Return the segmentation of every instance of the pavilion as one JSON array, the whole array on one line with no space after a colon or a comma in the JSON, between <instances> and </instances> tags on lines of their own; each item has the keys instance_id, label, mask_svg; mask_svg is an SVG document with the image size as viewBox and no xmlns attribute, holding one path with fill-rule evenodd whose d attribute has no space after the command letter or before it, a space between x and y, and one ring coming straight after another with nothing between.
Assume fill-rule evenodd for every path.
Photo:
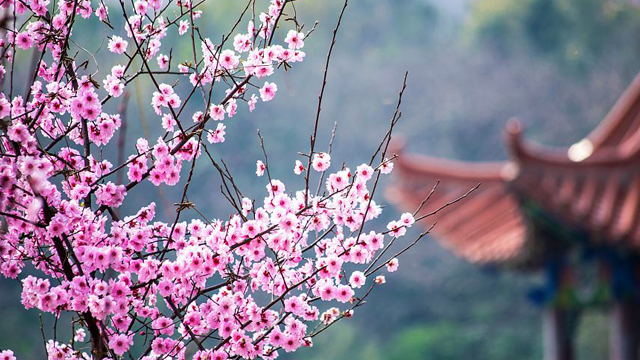
<instances>
[{"instance_id":1,"label":"pavilion","mask_svg":"<svg viewBox=\"0 0 640 360\"><path fill-rule=\"evenodd\" d=\"M433 233L439 242L458 256L474 264L543 272L547 275L547 293L543 294L545 309L544 322L545 360L570 360L575 358L573 340L579 313L593 306L605 307L611 315L610 360L638 360L640 351L640 257L640 75L638 75L595 130L582 140L566 148L548 148L522 140L522 128L518 120L509 120L506 129L506 139L511 159L505 162L473 163L448 160L403 153L402 145L396 143L395 180L387 193L388 198L404 210L414 211L439 180L439 185L420 214L426 214L458 198L479 183L480 187L463 200L455 203L433 216L430 224L437 220ZM590 300L577 304L567 295L576 285L576 268L586 266L596 267L600 286Z\"/></svg>"}]
</instances>

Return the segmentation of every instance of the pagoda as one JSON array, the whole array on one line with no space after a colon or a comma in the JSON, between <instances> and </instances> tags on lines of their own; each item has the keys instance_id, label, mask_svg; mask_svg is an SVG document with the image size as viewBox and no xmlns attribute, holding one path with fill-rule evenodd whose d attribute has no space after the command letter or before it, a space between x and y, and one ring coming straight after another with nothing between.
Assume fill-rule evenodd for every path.
<instances>
[{"instance_id":1,"label":"pagoda","mask_svg":"<svg viewBox=\"0 0 640 360\"><path fill-rule=\"evenodd\" d=\"M573 340L580 313L596 307L610 314L610 360L638 360L640 351L640 256L640 73L602 121L586 138L566 148L551 148L531 143L522 138L522 125L512 118L507 124L505 133L510 160L502 162L470 163L404 153L402 144L396 143L393 151L400 156L395 162L396 175L393 183L387 191L387 197L403 210L414 211L438 183L430 199L421 210L421 214L427 214L448 204L445 208L429 218L428 227L437 222L432 232L439 243L466 261L479 265L522 270L544 272L547 283L542 290L532 293L544 306L544 327L545 360L571 360L575 358ZM586 300L577 295L579 269L593 268L595 284L590 284L591 296ZM454 201L479 184L479 188L460 201Z\"/></svg>"}]
</instances>

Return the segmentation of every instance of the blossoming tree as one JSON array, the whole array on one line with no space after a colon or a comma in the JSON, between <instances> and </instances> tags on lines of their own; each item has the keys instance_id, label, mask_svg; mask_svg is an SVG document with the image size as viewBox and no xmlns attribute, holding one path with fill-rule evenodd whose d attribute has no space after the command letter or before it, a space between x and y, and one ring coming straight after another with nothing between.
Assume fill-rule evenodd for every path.
<instances>
[{"instance_id":1,"label":"blossoming tree","mask_svg":"<svg viewBox=\"0 0 640 360\"><path fill-rule=\"evenodd\" d=\"M270 175L267 153L257 163L256 176L265 176L266 193L262 203L245 197L215 151L216 145L225 141L226 119L242 114L246 117L257 106L273 99L279 87L268 79L278 68L288 68L304 59L305 30L296 19L292 0L249 0L232 29L217 42L206 37L197 26L207 17L201 9L206 0L93 0L2 0L2 36L0 44L2 62L0 197L0 273L5 277L22 281L22 306L55 315L71 314L72 340L44 339L48 359L179 359L276 358L279 352L312 345L312 338L339 319L350 317L374 287L385 282L380 270L396 271L398 255L414 245L425 233L393 254L387 249L419 218L407 213L380 232L364 226L382 212L373 199L380 177L392 170L393 157L387 150L394 126L400 118L398 107L371 160L354 168L332 166L330 151L320 152L316 139L330 56L347 3L342 8L329 51L309 149L292 167L306 185L295 192ZM152 97L147 99L165 133L157 139L137 137L134 153L124 155L125 145L118 144L118 163L102 151L122 129L129 85L137 78L146 78L153 84ZM187 197L196 164L207 164L221 175L222 193L236 211L226 219L210 221ZM155 221L156 205L152 201L121 218L123 200L144 181L157 186L182 186L173 221ZM74 39L83 22L111 29L105 54L91 54ZM15 59L22 51L34 54L31 69ZM0 360L17 359L11 350L0 348ZM115 101L121 105L116 114L104 110ZM173 50L182 43L189 51ZM117 64L110 67L106 59L114 58ZM19 84L24 84L24 95L18 94Z\"/></svg>"}]
</instances>

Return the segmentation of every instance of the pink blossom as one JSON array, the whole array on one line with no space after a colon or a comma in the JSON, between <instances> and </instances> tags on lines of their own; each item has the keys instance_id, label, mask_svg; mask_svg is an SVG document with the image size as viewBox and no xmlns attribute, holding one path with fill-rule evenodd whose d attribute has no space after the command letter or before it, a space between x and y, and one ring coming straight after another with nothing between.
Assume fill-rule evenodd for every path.
<instances>
[{"instance_id":1,"label":"pink blossom","mask_svg":"<svg viewBox=\"0 0 640 360\"><path fill-rule=\"evenodd\" d=\"M74 341L79 342L84 342L86 337L86 333L84 329L80 328L81 329L76 330L74 337Z\"/></svg>"},{"instance_id":2,"label":"pink blossom","mask_svg":"<svg viewBox=\"0 0 640 360\"><path fill-rule=\"evenodd\" d=\"M236 34L234 38L234 42L233 42L235 50L240 53L243 53L251 49L252 44L251 41L250 36L245 34Z\"/></svg>"},{"instance_id":3,"label":"pink blossom","mask_svg":"<svg viewBox=\"0 0 640 360\"><path fill-rule=\"evenodd\" d=\"M256 175L259 177L263 176L266 168L264 164L261 160L258 160L256 163Z\"/></svg>"},{"instance_id":4,"label":"pink blossom","mask_svg":"<svg viewBox=\"0 0 640 360\"><path fill-rule=\"evenodd\" d=\"M225 141L225 137L226 132L225 131L226 127L223 123L218 123L215 131L210 131L207 136L207 140L211 143L221 143Z\"/></svg>"},{"instance_id":5,"label":"pink blossom","mask_svg":"<svg viewBox=\"0 0 640 360\"><path fill-rule=\"evenodd\" d=\"M329 168L330 164L331 157L329 154L325 153L316 153L313 157L312 165L315 171L322 172L326 171Z\"/></svg>"},{"instance_id":6,"label":"pink blossom","mask_svg":"<svg viewBox=\"0 0 640 360\"><path fill-rule=\"evenodd\" d=\"M233 69L237 67L239 63L239 56L235 55L233 51L226 49L228 50L224 50L220 53L219 60L219 64L225 69Z\"/></svg>"},{"instance_id":7,"label":"pink blossom","mask_svg":"<svg viewBox=\"0 0 640 360\"><path fill-rule=\"evenodd\" d=\"M0 351L0 360L16 360L16 358L14 355L13 351L9 350L3 350L5 351Z\"/></svg>"},{"instance_id":8,"label":"pink blossom","mask_svg":"<svg viewBox=\"0 0 640 360\"><path fill-rule=\"evenodd\" d=\"M170 336L174 333L174 329L175 329L174 323L169 317L161 316L156 319L152 322L152 326L156 333Z\"/></svg>"},{"instance_id":9,"label":"pink blossom","mask_svg":"<svg viewBox=\"0 0 640 360\"><path fill-rule=\"evenodd\" d=\"M404 235L406 232L406 227L400 222L393 221L388 223L387 228L392 236L396 237L400 237Z\"/></svg>"},{"instance_id":10,"label":"pink blossom","mask_svg":"<svg viewBox=\"0 0 640 360\"><path fill-rule=\"evenodd\" d=\"M257 104L257 99L258 99L256 95L254 94L253 93L249 101L248 100L248 104L250 112L252 112L255 108L256 102Z\"/></svg>"},{"instance_id":11,"label":"pink blossom","mask_svg":"<svg viewBox=\"0 0 640 360\"><path fill-rule=\"evenodd\" d=\"M16 46L22 50L26 50L32 47L34 42L32 37L31 37L29 33L23 32L17 34L15 38Z\"/></svg>"},{"instance_id":12,"label":"pink blossom","mask_svg":"<svg viewBox=\"0 0 640 360\"><path fill-rule=\"evenodd\" d=\"M366 280L365 274L359 271L354 271L351 275L349 279L349 282L353 288L359 288L363 286Z\"/></svg>"},{"instance_id":13,"label":"pink blossom","mask_svg":"<svg viewBox=\"0 0 640 360\"><path fill-rule=\"evenodd\" d=\"M263 87L260 90L260 96L263 102L271 101L274 97L277 90L277 85L273 83L265 82Z\"/></svg>"},{"instance_id":14,"label":"pink blossom","mask_svg":"<svg viewBox=\"0 0 640 360\"><path fill-rule=\"evenodd\" d=\"M331 300L335 298L337 292L335 286L334 286L330 284L325 284L327 285L320 286L319 289L319 294L323 301L327 301Z\"/></svg>"},{"instance_id":15,"label":"pink blossom","mask_svg":"<svg viewBox=\"0 0 640 360\"><path fill-rule=\"evenodd\" d=\"M108 9L104 4L100 4L97 8L95 12L95 14L100 20L104 22L106 20L108 13Z\"/></svg>"},{"instance_id":16,"label":"pink blossom","mask_svg":"<svg viewBox=\"0 0 640 360\"><path fill-rule=\"evenodd\" d=\"M380 170L383 174L389 174L393 169L393 162L387 159L385 159L383 163L379 166Z\"/></svg>"},{"instance_id":17,"label":"pink blossom","mask_svg":"<svg viewBox=\"0 0 640 360\"><path fill-rule=\"evenodd\" d=\"M397 258L394 258L390 260L386 264L387 269L389 272L393 272L397 271L399 264L399 262Z\"/></svg>"},{"instance_id":18,"label":"pink blossom","mask_svg":"<svg viewBox=\"0 0 640 360\"><path fill-rule=\"evenodd\" d=\"M291 49L299 49L303 47L304 45L304 33L298 33L298 32L294 30L290 30L287 34L285 41L288 45L290 50Z\"/></svg>"},{"instance_id":19,"label":"pink blossom","mask_svg":"<svg viewBox=\"0 0 640 360\"><path fill-rule=\"evenodd\" d=\"M3 118L9 115L10 113L10 103L3 97L1 98L0 99L0 118Z\"/></svg>"},{"instance_id":20,"label":"pink blossom","mask_svg":"<svg viewBox=\"0 0 640 360\"><path fill-rule=\"evenodd\" d=\"M350 301L354 294L354 292L351 288L351 287L344 285L342 285L338 287L336 294L336 300L343 303L348 302Z\"/></svg>"},{"instance_id":21,"label":"pink blossom","mask_svg":"<svg viewBox=\"0 0 640 360\"><path fill-rule=\"evenodd\" d=\"M400 222L405 226L407 227L411 227L415 222L414 216L410 213L403 213L401 216Z\"/></svg>"},{"instance_id":22,"label":"pink blossom","mask_svg":"<svg viewBox=\"0 0 640 360\"><path fill-rule=\"evenodd\" d=\"M143 15L147 12L147 8L148 4L146 0L139 0L134 3L134 8L137 14L142 15Z\"/></svg>"},{"instance_id":23,"label":"pink blossom","mask_svg":"<svg viewBox=\"0 0 640 360\"><path fill-rule=\"evenodd\" d=\"M132 335L116 334L111 337L109 341L109 347L113 350L116 355L121 356L126 352L133 343Z\"/></svg>"},{"instance_id":24,"label":"pink blossom","mask_svg":"<svg viewBox=\"0 0 640 360\"><path fill-rule=\"evenodd\" d=\"M161 54L157 56L157 62L160 69L165 70L168 68L169 64L169 57L165 55Z\"/></svg>"},{"instance_id":25,"label":"pink blossom","mask_svg":"<svg viewBox=\"0 0 640 360\"><path fill-rule=\"evenodd\" d=\"M224 120L226 111L222 105L212 105L209 109L210 115L213 120Z\"/></svg>"},{"instance_id":26,"label":"pink blossom","mask_svg":"<svg viewBox=\"0 0 640 360\"><path fill-rule=\"evenodd\" d=\"M121 54L125 52L127 48L128 44L128 42L118 36L113 36L110 40L108 46L109 50L114 53L119 54Z\"/></svg>"},{"instance_id":27,"label":"pink blossom","mask_svg":"<svg viewBox=\"0 0 640 360\"><path fill-rule=\"evenodd\" d=\"M361 164L363 165L358 166L356 172L356 173L362 180L366 181L370 180L373 174L373 170L370 165L365 164Z\"/></svg>"},{"instance_id":28,"label":"pink blossom","mask_svg":"<svg viewBox=\"0 0 640 360\"><path fill-rule=\"evenodd\" d=\"M188 31L189 27L189 22L186 20L181 20L179 23L179 27L178 31L181 36L185 34Z\"/></svg>"},{"instance_id":29,"label":"pink blossom","mask_svg":"<svg viewBox=\"0 0 640 360\"><path fill-rule=\"evenodd\" d=\"M294 337L290 336L286 336L284 341L282 345L283 349L287 352L292 352L296 350L300 345L300 340Z\"/></svg>"},{"instance_id":30,"label":"pink blossom","mask_svg":"<svg viewBox=\"0 0 640 360\"><path fill-rule=\"evenodd\" d=\"M260 65L255 67L253 73L258 79L261 79L265 77L271 76L274 72L273 66L269 65L260 64ZM244 68L247 68L246 64Z\"/></svg>"},{"instance_id":31,"label":"pink blossom","mask_svg":"<svg viewBox=\"0 0 640 360\"><path fill-rule=\"evenodd\" d=\"M126 190L125 186L121 185L116 185L109 181L106 185L100 185L96 193L96 200L98 204L105 205L113 207L117 207L121 205L126 195Z\"/></svg>"},{"instance_id":32,"label":"pink blossom","mask_svg":"<svg viewBox=\"0 0 640 360\"><path fill-rule=\"evenodd\" d=\"M237 110L237 102L235 99L231 99L227 104L226 112L229 118L233 117L236 114Z\"/></svg>"}]
</instances>

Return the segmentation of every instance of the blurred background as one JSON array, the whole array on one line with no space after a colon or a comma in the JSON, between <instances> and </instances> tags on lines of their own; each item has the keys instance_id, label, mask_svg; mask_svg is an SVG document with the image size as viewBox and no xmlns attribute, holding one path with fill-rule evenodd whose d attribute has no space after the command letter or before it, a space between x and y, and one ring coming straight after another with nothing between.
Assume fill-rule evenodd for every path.
<instances>
[{"instance_id":1,"label":"blurred background","mask_svg":"<svg viewBox=\"0 0 640 360\"><path fill-rule=\"evenodd\" d=\"M369 159L387 128L405 70L410 73L397 134L407 139L408 151L462 160L501 160L507 158L501 132L507 119L516 115L525 125L527 139L551 145L569 145L585 136L603 117L640 68L640 3L630 0L351 0L336 44L321 120L320 149L325 151L334 121L339 123L333 150L334 167L343 161L353 167ZM541 310L526 295L545 281L538 275L475 267L453 256L428 237L400 260L400 271L388 275L384 290L372 293L367 305L358 309L353 319L345 320L315 339L316 347L283 357L287 359L506 359L542 359ZM306 60L289 71L277 74L278 93L275 100L250 115L244 111L227 122L227 142L214 148L227 164L245 193L259 198L264 196L265 179L254 177L255 161L263 158L255 130L261 129L269 155L272 177L301 186L303 181L291 172L299 151L307 151L323 69L324 59L342 1L306 1L295 2L298 15L309 28L318 19L317 29L305 42ZM41 359L43 354L38 313L21 309L19 282L0 280L0 347L12 347L22 360ZM606 359L608 352L608 317L596 311L582 317L577 333L577 359ZM205 163L196 171L190 197L208 217L226 218L231 210L219 194L218 174ZM152 140L161 134L160 120L149 107L150 88L143 80L136 82L128 109L128 139L145 132ZM210 2L200 29L212 39L218 39L231 25L243 2ZM146 185L131 194L121 211L125 213L153 200L167 209L158 215L166 220L172 213L179 189L163 188L161 193L154 187ZM77 34L91 52L106 53L96 31ZM381 227L400 214L381 196L378 201L388 205L377 225ZM114 149L106 147L103 156L113 158ZM420 232L415 228L405 242ZM57 335L66 339L69 335L60 330ZM46 325L55 320L45 317Z\"/></svg>"}]
</instances>

